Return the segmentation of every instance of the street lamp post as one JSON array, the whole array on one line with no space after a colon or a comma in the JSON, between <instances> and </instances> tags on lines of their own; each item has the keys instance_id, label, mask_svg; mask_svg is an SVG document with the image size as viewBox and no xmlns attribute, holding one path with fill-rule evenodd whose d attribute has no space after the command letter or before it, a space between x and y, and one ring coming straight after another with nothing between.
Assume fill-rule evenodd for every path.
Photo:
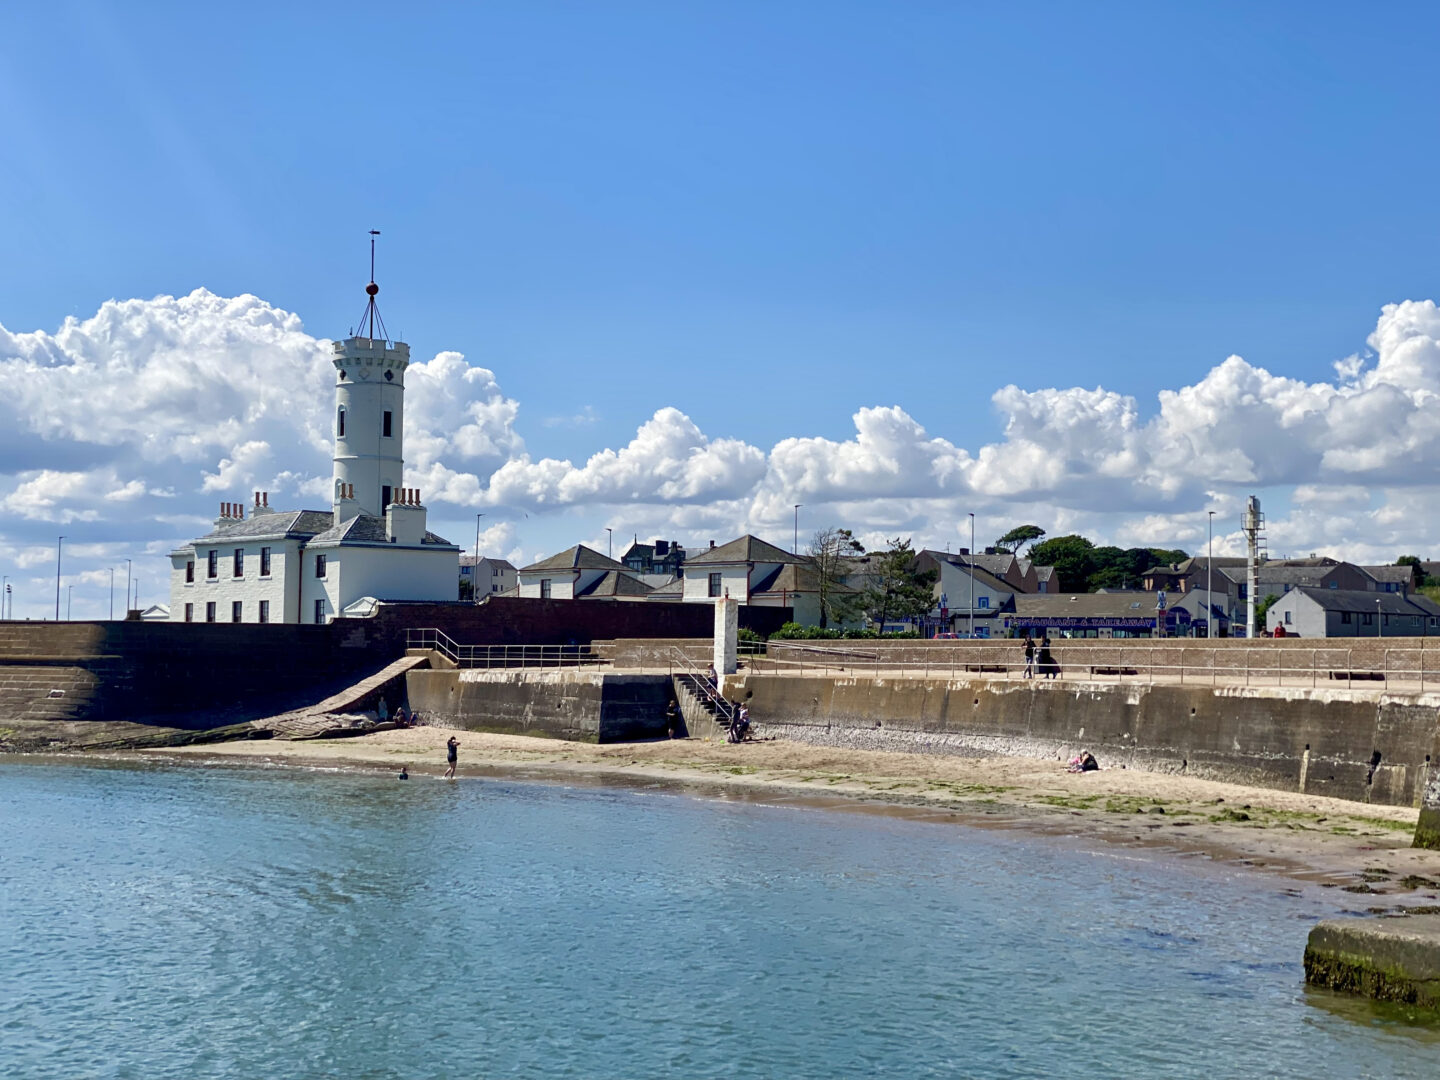
<instances>
[{"instance_id":1,"label":"street lamp post","mask_svg":"<svg viewBox=\"0 0 1440 1080\"><path fill-rule=\"evenodd\" d=\"M60 599L61 565L64 535L57 538L57 562L56 585L56 595L55 618L58 623L60 616Z\"/></svg>"},{"instance_id":2,"label":"street lamp post","mask_svg":"<svg viewBox=\"0 0 1440 1080\"><path fill-rule=\"evenodd\" d=\"M110 577L109 588L109 619L113 622L113 597L114 575L114 569L112 566L109 570Z\"/></svg>"},{"instance_id":3,"label":"street lamp post","mask_svg":"<svg viewBox=\"0 0 1440 1080\"><path fill-rule=\"evenodd\" d=\"M609 527L606 527L607 537L607 556L613 560L613 528Z\"/></svg>"},{"instance_id":4,"label":"street lamp post","mask_svg":"<svg viewBox=\"0 0 1440 1080\"><path fill-rule=\"evenodd\" d=\"M71 621L72 602L73 596L73 584L66 586L66 621Z\"/></svg>"},{"instance_id":5,"label":"street lamp post","mask_svg":"<svg viewBox=\"0 0 1440 1080\"><path fill-rule=\"evenodd\" d=\"M805 504L794 504L794 533L792 543L792 554L798 555L798 510Z\"/></svg>"},{"instance_id":6,"label":"street lamp post","mask_svg":"<svg viewBox=\"0 0 1440 1080\"><path fill-rule=\"evenodd\" d=\"M127 567L126 592L126 611L125 616L128 620L128 612L130 608L131 585L132 559L126 559Z\"/></svg>"},{"instance_id":7,"label":"street lamp post","mask_svg":"<svg viewBox=\"0 0 1440 1080\"><path fill-rule=\"evenodd\" d=\"M476 513L476 536L474 552L474 563L472 567L472 603L478 604L480 600L479 579L479 549L481 520L485 515L481 513Z\"/></svg>"},{"instance_id":8,"label":"street lamp post","mask_svg":"<svg viewBox=\"0 0 1440 1080\"><path fill-rule=\"evenodd\" d=\"M1214 637L1213 628L1214 617L1212 584L1213 578L1213 519L1215 511L1211 510L1208 514L1209 528L1209 537L1207 547L1207 630L1206 636L1209 640Z\"/></svg>"},{"instance_id":9,"label":"street lamp post","mask_svg":"<svg viewBox=\"0 0 1440 1080\"><path fill-rule=\"evenodd\" d=\"M1377 616L1376 620L1377 628L1377 638L1382 636L1381 621L1382 623L1382 599L1377 597L1376 603L1377 607Z\"/></svg>"},{"instance_id":10,"label":"street lamp post","mask_svg":"<svg viewBox=\"0 0 1440 1080\"><path fill-rule=\"evenodd\" d=\"M969 613L969 638L974 640L974 596L975 538L975 517L974 513L969 513L970 525L970 556L968 574L970 584Z\"/></svg>"}]
</instances>

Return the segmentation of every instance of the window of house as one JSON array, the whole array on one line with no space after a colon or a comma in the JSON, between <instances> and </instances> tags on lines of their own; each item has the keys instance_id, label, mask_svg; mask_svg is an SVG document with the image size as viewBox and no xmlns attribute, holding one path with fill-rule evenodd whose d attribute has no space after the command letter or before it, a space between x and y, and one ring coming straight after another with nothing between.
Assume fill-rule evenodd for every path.
<instances>
[{"instance_id":1,"label":"window of house","mask_svg":"<svg viewBox=\"0 0 1440 1080\"><path fill-rule=\"evenodd\" d=\"M193 603L186 603L184 606L184 621L188 623L193 622L194 612L194 607Z\"/></svg>"},{"instance_id":2,"label":"window of house","mask_svg":"<svg viewBox=\"0 0 1440 1080\"><path fill-rule=\"evenodd\" d=\"M244 572L244 548L236 548L233 553L233 566L232 577L242 577Z\"/></svg>"},{"instance_id":3,"label":"window of house","mask_svg":"<svg viewBox=\"0 0 1440 1080\"><path fill-rule=\"evenodd\" d=\"M326 602L324 598L317 598L314 602L314 620L315 624L325 624L325 604Z\"/></svg>"},{"instance_id":4,"label":"window of house","mask_svg":"<svg viewBox=\"0 0 1440 1080\"><path fill-rule=\"evenodd\" d=\"M193 583L195 579L195 564L193 559L186 562L185 579L186 583Z\"/></svg>"},{"instance_id":5,"label":"window of house","mask_svg":"<svg viewBox=\"0 0 1440 1080\"><path fill-rule=\"evenodd\" d=\"M1338 581L1331 581L1328 587L1333 590L1338 590ZM1287 589L1288 592L1288 586Z\"/></svg>"},{"instance_id":6,"label":"window of house","mask_svg":"<svg viewBox=\"0 0 1440 1080\"><path fill-rule=\"evenodd\" d=\"M216 612L217 606L216 602L212 601L206 603L206 623L212 623L216 622Z\"/></svg>"},{"instance_id":7,"label":"window of house","mask_svg":"<svg viewBox=\"0 0 1440 1080\"><path fill-rule=\"evenodd\" d=\"M346 410L343 406L337 408L337 414L336 431L337 437L344 438L346 433Z\"/></svg>"},{"instance_id":8,"label":"window of house","mask_svg":"<svg viewBox=\"0 0 1440 1080\"><path fill-rule=\"evenodd\" d=\"M551 598L551 579L541 579L540 584L540 596L543 600Z\"/></svg>"},{"instance_id":9,"label":"window of house","mask_svg":"<svg viewBox=\"0 0 1440 1080\"><path fill-rule=\"evenodd\" d=\"M1289 610L1284 613L1284 623L1288 625L1292 623L1292 614Z\"/></svg>"},{"instance_id":10,"label":"window of house","mask_svg":"<svg viewBox=\"0 0 1440 1080\"><path fill-rule=\"evenodd\" d=\"M214 579L218 577L218 551L212 549L208 552L207 559L207 578Z\"/></svg>"},{"instance_id":11,"label":"window of house","mask_svg":"<svg viewBox=\"0 0 1440 1080\"><path fill-rule=\"evenodd\" d=\"M708 597L717 597L721 596L722 584L722 573L710 573L708 576Z\"/></svg>"},{"instance_id":12,"label":"window of house","mask_svg":"<svg viewBox=\"0 0 1440 1080\"><path fill-rule=\"evenodd\" d=\"M989 596L982 596L977 598L977 608L982 609L989 609Z\"/></svg>"},{"instance_id":13,"label":"window of house","mask_svg":"<svg viewBox=\"0 0 1440 1080\"><path fill-rule=\"evenodd\" d=\"M1361 620L1361 624L1366 626L1373 625L1374 617L1371 613L1365 612L1367 613L1362 613Z\"/></svg>"},{"instance_id":14,"label":"window of house","mask_svg":"<svg viewBox=\"0 0 1440 1080\"><path fill-rule=\"evenodd\" d=\"M382 415L382 436L387 438L392 437L392 411L384 411Z\"/></svg>"},{"instance_id":15,"label":"window of house","mask_svg":"<svg viewBox=\"0 0 1440 1080\"><path fill-rule=\"evenodd\" d=\"M315 578L322 579L326 577L327 563L327 556L319 553L316 557L316 563Z\"/></svg>"},{"instance_id":16,"label":"window of house","mask_svg":"<svg viewBox=\"0 0 1440 1080\"><path fill-rule=\"evenodd\" d=\"M1352 624L1352 613L1347 611L1341 613L1340 623L1344 624Z\"/></svg>"},{"instance_id":17,"label":"window of house","mask_svg":"<svg viewBox=\"0 0 1440 1080\"><path fill-rule=\"evenodd\" d=\"M271 572L271 549L263 546L260 550L260 575L263 577L270 576Z\"/></svg>"},{"instance_id":18,"label":"window of house","mask_svg":"<svg viewBox=\"0 0 1440 1080\"><path fill-rule=\"evenodd\" d=\"M270 622L269 614L270 601L266 600L260 600L258 608L258 620L261 624Z\"/></svg>"},{"instance_id":19,"label":"window of house","mask_svg":"<svg viewBox=\"0 0 1440 1080\"><path fill-rule=\"evenodd\" d=\"M243 605L243 601L233 601L232 606L231 621L234 623L242 622Z\"/></svg>"}]
</instances>

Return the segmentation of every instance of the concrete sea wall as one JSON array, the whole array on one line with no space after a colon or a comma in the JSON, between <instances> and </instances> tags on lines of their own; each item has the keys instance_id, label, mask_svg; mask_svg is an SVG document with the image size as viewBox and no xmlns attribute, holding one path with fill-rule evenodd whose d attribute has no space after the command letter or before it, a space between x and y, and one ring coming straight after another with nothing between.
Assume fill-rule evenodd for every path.
<instances>
[{"instance_id":1,"label":"concrete sea wall","mask_svg":"<svg viewBox=\"0 0 1440 1080\"><path fill-rule=\"evenodd\" d=\"M899 751L950 753L984 752L1066 758L1087 747L1106 767L1124 766L1393 805L1418 805L1440 750L1439 694L1364 694L1356 691L1031 681L865 678L744 674L724 680L727 697L748 697L753 716L766 732L813 743Z\"/></svg>"},{"instance_id":2,"label":"concrete sea wall","mask_svg":"<svg viewBox=\"0 0 1440 1080\"><path fill-rule=\"evenodd\" d=\"M409 703L431 723L468 730L547 737L589 742L614 742L664 736L666 706L673 693L669 676L605 673L590 669L490 670L481 669L419 670L407 674Z\"/></svg>"}]
</instances>

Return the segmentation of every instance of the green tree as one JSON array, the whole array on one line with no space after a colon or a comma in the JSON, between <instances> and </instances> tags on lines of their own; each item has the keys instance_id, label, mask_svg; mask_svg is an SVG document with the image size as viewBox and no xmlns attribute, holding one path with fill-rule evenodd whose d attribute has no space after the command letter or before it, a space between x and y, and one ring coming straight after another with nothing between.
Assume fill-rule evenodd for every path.
<instances>
[{"instance_id":1,"label":"green tree","mask_svg":"<svg viewBox=\"0 0 1440 1080\"><path fill-rule=\"evenodd\" d=\"M1425 575L1420 557L1412 555L1403 555L1396 560L1395 566L1408 566L1411 570L1411 586L1412 590L1427 584L1427 575Z\"/></svg>"},{"instance_id":2,"label":"green tree","mask_svg":"<svg viewBox=\"0 0 1440 1080\"><path fill-rule=\"evenodd\" d=\"M1268 594L1256 604L1256 630L1257 636L1264 632L1268 610L1281 598L1274 594Z\"/></svg>"},{"instance_id":3,"label":"green tree","mask_svg":"<svg viewBox=\"0 0 1440 1080\"><path fill-rule=\"evenodd\" d=\"M1038 542L1044 538L1046 534L1045 530L1033 524L1025 524L1012 529L998 539L995 543L997 550L1012 554L1025 544Z\"/></svg>"},{"instance_id":4,"label":"green tree","mask_svg":"<svg viewBox=\"0 0 1440 1080\"><path fill-rule=\"evenodd\" d=\"M1168 565L1182 561L1188 556L1182 551L1152 548L1138 548L1123 549L1108 546L1094 548L1095 570L1085 579L1088 591L1095 591L1101 588L1141 588L1145 573L1157 565Z\"/></svg>"},{"instance_id":5,"label":"green tree","mask_svg":"<svg viewBox=\"0 0 1440 1080\"><path fill-rule=\"evenodd\" d=\"M937 576L934 571L917 572L915 565L915 553L908 538L903 540L897 538L890 541L889 550L871 554L870 580L863 594L863 607L882 632L888 620L912 619L929 612L935 605L933 586Z\"/></svg>"},{"instance_id":6,"label":"green tree","mask_svg":"<svg viewBox=\"0 0 1440 1080\"><path fill-rule=\"evenodd\" d=\"M811 540L808 553L816 580L816 587L821 628L825 628L832 622L843 624L859 612L861 605L861 592L845 582L855 558L864 555L864 546L854 539L851 530L832 527L816 531Z\"/></svg>"},{"instance_id":7,"label":"green tree","mask_svg":"<svg viewBox=\"0 0 1440 1080\"><path fill-rule=\"evenodd\" d=\"M1095 549L1092 542L1080 536L1072 534L1045 540L1032 546L1029 552L1029 559L1037 565L1054 567L1060 592L1082 592L1086 590L1088 578L1096 572Z\"/></svg>"}]
</instances>

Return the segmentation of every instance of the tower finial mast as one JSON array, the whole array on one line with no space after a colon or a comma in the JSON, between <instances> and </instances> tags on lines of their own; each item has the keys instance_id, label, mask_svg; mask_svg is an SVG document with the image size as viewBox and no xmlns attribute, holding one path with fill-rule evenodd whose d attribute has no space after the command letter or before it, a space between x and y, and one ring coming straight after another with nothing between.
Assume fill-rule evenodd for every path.
<instances>
[{"instance_id":1,"label":"tower finial mast","mask_svg":"<svg viewBox=\"0 0 1440 1080\"><path fill-rule=\"evenodd\" d=\"M368 326L368 338L375 340L375 323L379 321L382 338L388 338L388 332L379 313L376 298L379 288L375 281L375 239L381 232L373 229L368 231L370 236L370 280L366 287L368 297L367 306L360 322L360 326Z\"/></svg>"}]
</instances>

